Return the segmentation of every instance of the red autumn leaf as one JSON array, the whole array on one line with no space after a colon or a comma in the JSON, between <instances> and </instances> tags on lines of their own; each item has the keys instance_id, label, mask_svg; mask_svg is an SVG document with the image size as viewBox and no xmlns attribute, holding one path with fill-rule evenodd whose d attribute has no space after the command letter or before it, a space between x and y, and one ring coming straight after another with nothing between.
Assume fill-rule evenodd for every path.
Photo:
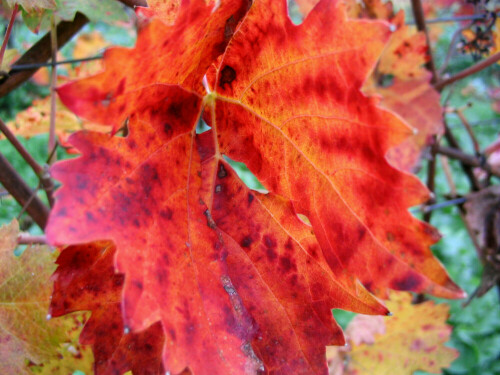
<instances>
[{"instance_id":1,"label":"red autumn leaf","mask_svg":"<svg viewBox=\"0 0 500 375\"><path fill-rule=\"evenodd\" d=\"M54 282L54 290L51 301L50 314L55 317L67 314L76 311L89 310L93 313L87 322L80 337L80 343L92 346L95 360L94 368L96 375L123 373L129 370L138 375L145 374L165 374L161 362L161 354L164 338L160 323L156 323L143 332L125 334L120 310L121 292L123 284L123 275L115 274L113 264L114 246L108 243L101 242L64 248L56 263L59 265L53 276Z\"/></svg>"},{"instance_id":2,"label":"red autumn leaf","mask_svg":"<svg viewBox=\"0 0 500 375\"><path fill-rule=\"evenodd\" d=\"M263 361L269 373L287 374L291 373L318 374L326 371L325 354L325 345L333 344L344 345L344 338L331 313L332 308L348 309L369 314L388 312L381 306L377 307L376 303L362 287L357 294L352 294L341 285L330 270L311 228L306 225L295 215L292 203L271 193L263 194L248 189L227 163L216 157L213 147L213 132L205 132L200 138L200 151L203 157L203 176L207 187L202 198L212 207L209 221L219 232L220 238L226 249L229 275L244 305L256 322L258 329L252 344L256 353Z\"/></svg>"},{"instance_id":3,"label":"red autumn leaf","mask_svg":"<svg viewBox=\"0 0 500 375\"><path fill-rule=\"evenodd\" d=\"M346 270L357 277L372 291L383 296L387 288L431 293L445 297L459 297L463 294L451 281L438 261L432 255L428 246L438 239L435 231L409 214L407 208L425 200L428 194L417 178L397 171L386 162L384 157L388 149L402 142L410 133L401 121L390 113L378 108L376 100L367 97L360 92L362 84L379 56L390 33L386 24L366 21L349 21L336 1L321 1L300 26L295 26L288 20L286 3L261 1L254 4L237 30L221 61L219 70L211 73L214 88L215 106L213 125L217 135L218 152L245 163L267 189L291 200L296 212L309 218L327 261L337 277L342 278Z\"/></svg>"},{"instance_id":4,"label":"red autumn leaf","mask_svg":"<svg viewBox=\"0 0 500 375\"><path fill-rule=\"evenodd\" d=\"M229 0L213 10L202 0L182 3L172 27L155 20L140 34L136 48L108 53L105 73L65 86L59 91L65 104L90 120L116 125L128 117L129 134L125 139L90 132L74 134L70 141L83 153L80 158L59 163L51 169L54 177L63 182L47 228L47 237L55 244L71 244L106 239L116 243L115 269L125 275L122 305L125 327L138 332L161 320L165 341L162 360L166 371L176 374L189 367L194 374L253 374L263 368L269 373L323 374L327 372L324 355L326 343L340 343L344 340L329 311L333 306L371 314L388 312L356 280L383 297L388 288L430 292L439 296L458 297L463 295L428 249L437 237L433 229L411 217L406 208L427 198L427 192L415 178L397 171L384 160L386 151L410 133L403 123L360 92L361 85L377 59L389 34L386 24L364 21L347 21L338 2L322 0L299 27L288 20L286 1L256 0L238 25L248 4ZM248 191L224 160L222 154L246 163L270 192L267 196ZM196 128L203 108L213 130L197 138ZM202 97L202 78L212 64L207 80L214 90ZM313 224L311 229L296 216L303 213ZM131 62L121 67L125 57Z\"/></svg>"}]
</instances>

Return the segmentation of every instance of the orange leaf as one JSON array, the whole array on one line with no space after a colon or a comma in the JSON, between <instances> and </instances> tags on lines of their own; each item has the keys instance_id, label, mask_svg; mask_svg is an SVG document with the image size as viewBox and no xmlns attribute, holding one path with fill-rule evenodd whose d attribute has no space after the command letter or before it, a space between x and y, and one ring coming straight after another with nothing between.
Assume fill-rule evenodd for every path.
<instances>
[{"instance_id":1,"label":"orange leaf","mask_svg":"<svg viewBox=\"0 0 500 375\"><path fill-rule=\"evenodd\" d=\"M380 54L390 34L386 25L378 22L349 21L336 1L321 1L300 26L294 26L289 19L285 2L259 1L254 4L237 30L221 61L217 72L212 71L210 79L214 87L212 124L217 135L218 152L246 164L268 190L291 200L297 213L307 216L311 222L327 262L337 277L347 285L346 269L377 295L384 296L387 288L431 293L444 297L460 297L464 295L449 278L440 263L432 255L428 247L438 239L437 233L426 224L418 221L408 213L407 208L426 200L429 194L416 177L401 173L389 165L384 158L387 151L404 140L411 132L396 116L377 107L377 101L362 94L359 90Z\"/></svg>"},{"instance_id":2,"label":"orange leaf","mask_svg":"<svg viewBox=\"0 0 500 375\"><path fill-rule=\"evenodd\" d=\"M54 244L74 244L106 239L116 244L115 270L125 275L122 300L124 326L136 333L160 321L164 332L163 369L176 375L187 367L195 374L252 374L263 370L272 373L326 374L325 344L344 342L330 311L333 306L376 315L388 312L363 286L383 297L389 289L424 291L447 297L461 297L464 293L453 283L428 248L438 237L431 227L414 219L406 209L427 199L427 190L414 178L393 168L385 159L385 153L412 133L397 117L377 106L377 100L366 96L359 91L390 36L386 23L347 20L340 2L323 0L314 8L301 26L294 26L289 20L285 0L255 0L249 10L247 2L237 0L205 4L205 0L182 1L173 26L154 19L140 34L136 48L107 50L104 73L61 87L61 99L78 114L94 121L117 126L128 119L129 136L121 138L90 132L75 133L69 141L82 152L81 158L60 162L50 170L62 183L45 233ZM267 196L250 191L240 182L223 156L244 162L270 192ZM201 115L213 130L197 136L196 131ZM298 218L300 213L309 219L312 228Z\"/></svg>"}]
</instances>

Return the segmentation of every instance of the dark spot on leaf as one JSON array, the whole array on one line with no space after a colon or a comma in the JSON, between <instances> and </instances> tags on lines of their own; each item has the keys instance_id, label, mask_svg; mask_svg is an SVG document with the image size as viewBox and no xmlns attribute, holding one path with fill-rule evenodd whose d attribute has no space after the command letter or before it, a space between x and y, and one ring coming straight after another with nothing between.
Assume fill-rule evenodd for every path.
<instances>
[{"instance_id":1,"label":"dark spot on leaf","mask_svg":"<svg viewBox=\"0 0 500 375\"><path fill-rule=\"evenodd\" d=\"M280 258L280 265L282 270L286 273L295 268L296 268L296 266L289 257L283 256L281 257Z\"/></svg>"},{"instance_id":2,"label":"dark spot on leaf","mask_svg":"<svg viewBox=\"0 0 500 375\"><path fill-rule=\"evenodd\" d=\"M171 136L173 131L172 132L172 127L169 123L165 123L164 126L163 131L164 129L164 131L168 138L169 137Z\"/></svg>"},{"instance_id":3,"label":"dark spot on leaf","mask_svg":"<svg viewBox=\"0 0 500 375\"><path fill-rule=\"evenodd\" d=\"M174 340L175 342L176 338L176 333L174 329L170 328L168 329L170 330L168 330L173 341Z\"/></svg>"},{"instance_id":4,"label":"dark spot on leaf","mask_svg":"<svg viewBox=\"0 0 500 375\"><path fill-rule=\"evenodd\" d=\"M272 248L272 249L276 248L277 244L276 240L271 236L269 235L264 235L263 239L264 241L265 246L268 248Z\"/></svg>"},{"instance_id":5,"label":"dark spot on leaf","mask_svg":"<svg viewBox=\"0 0 500 375\"><path fill-rule=\"evenodd\" d=\"M232 82L236 79L236 72L231 66L227 65L221 70L219 84L219 86L224 89L225 89L224 85L228 84L230 86Z\"/></svg>"},{"instance_id":6,"label":"dark spot on leaf","mask_svg":"<svg viewBox=\"0 0 500 375\"><path fill-rule=\"evenodd\" d=\"M167 220L171 220L173 215L173 210L168 207L160 211L160 216L165 219Z\"/></svg>"},{"instance_id":7,"label":"dark spot on leaf","mask_svg":"<svg viewBox=\"0 0 500 375\"><path fill-rule=\"evenodd\" d=\"M399 278L392 281L391 287L396 290L417 291L418 287L422 284L422 277L418 275L413 272L408 272L407 274Z\"/></svg>"},{"instance_id":8,"label":"dark spot on leaf","mask_svg":"<svg viewBox=\"0 0 500 375\"><path fill-rule=\"evenodd\" d=\"M134 280L133 282L134 286L141 290L143 289L143 284L142 282L138 280Z\"/></svg>"},{"instance_id":9,"label":"dark spot on leaf","mask_svg":"<svg viewBox=\"0 0 500 375\"><path fill-rule=\"evenodd\" d=\"M248 193L248 202L249 206L253 201L254 199L254 195L252 193Z\"/></svg>"},{"instance_id":10,"label":"dark spot on leaf","mask_svg":"<svg viewBox=\"0 0 500 375\"><path fill-rule=\"evenodd\" d=\"M266 255L269 261L274 261L278 256L276 252L273 248L267 248L266 251Z\"/></svg>"},{"instance_id":11,"label":"dark spot on leaf","mask_svg":"<svg viewBox=\"0 0 500 375\"><path fill-rule=\"evenodd\" d=\"M249 236L245 236L241 242L240 245L243 247L250 247L251 243L252 245L253 239Z\"/></svg>"},{"instance_id":12,"label":"dark spot on leaf","mask_svg":"<svg viewBox=\"0 0 500 375\"><path fill-rule=\"evenodd\" d=\"M220 164L219 166L218 177L221 178L221 179L226 177L227 176L227 172L223 164Z\"/></svg>"}]
</instances>

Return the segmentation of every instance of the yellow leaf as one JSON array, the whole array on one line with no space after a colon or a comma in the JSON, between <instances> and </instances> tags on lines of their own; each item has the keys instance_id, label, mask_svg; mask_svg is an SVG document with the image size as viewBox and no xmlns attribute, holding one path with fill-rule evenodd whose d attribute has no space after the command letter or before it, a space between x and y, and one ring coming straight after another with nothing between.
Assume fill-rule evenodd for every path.
<instances>
[{"instance_id":1,"label":"yellow leaf","mask_svg":"<svg viewBox=\"0 0 500 375\"><path fill-rule=\"evenodd\" d=\"M81 318L70 316L66 318L46 320L52 289L51 275L55 268L54 255L47 246L38 246L28 247L21 256L17 257L13 253L16 247L19 230L17 221L13 221L10 225L0 227L0 374L28 375L33 373L66 375L71 374L78 369L90 369L92 362L92 356L85 352L81 352L76 343L82 325ZM67 352L74 353L79 362L73 362ZM49 370L58 368L57 372Z\"/></svg>"},{"instance_id":2,"label":"yellow leaf","mask_svg":"<svg viewBox=\"0 0 500 375\"><path fill-rule=\"evenodd\" d=\"M356 325L362 325L366 333L367 327L372 326L368 331L374 332L371 337L357 337L357 343L350 338L351 350L347 355L348 361L346 374L366 375L390 374L409 375L418 370L439 374L442 368L448 367L458 356L458 351L444 346L451 333L451 327L445 323L449 313L449 306L445 304L435 304L432 300L416 305L411 304L412 294L392 292L390 296L391 300L387 302L387 306L394 316L381 318L376 316L356 316L350 324L347 330L347 334L356 330Z\"/></svg>"}]
</instances>

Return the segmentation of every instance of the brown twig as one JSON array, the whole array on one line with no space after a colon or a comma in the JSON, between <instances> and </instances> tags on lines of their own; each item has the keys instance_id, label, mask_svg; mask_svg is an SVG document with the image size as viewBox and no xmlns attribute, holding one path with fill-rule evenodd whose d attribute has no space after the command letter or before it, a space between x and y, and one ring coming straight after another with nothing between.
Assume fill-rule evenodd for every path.
<instances>
[{"instance_id":1,"label":"brown twig","mask_svg":"<svg viewBox=\"0 0 500 375\"><path fill-rule=\"evenodd\" d=\"M461 161L460 164L462 168L470 182L471 188L473 191L477 191L482 188L481 184L475 175L472 167L469 165ZM451 147L461 152L460 146L458 142L449 128L446 121L446 118L444 118L445 137Z\"/></svg>"},{"instance_id":2,"label":"brown twig","mask_svg":"<svg viewBox=\"0 0 500 375\"><path fill-rule=\"evenodd\" d=\"M19 235L17 240L18 244L25 244L29 245L42 244L47 244L47 240L45 236L34 236L29 234L23 233L19 234Z\"/></svg>"},{"instance_id":3,"label":"brown twig","mask_svg":"<svg viewBox=\"0 0 500 375\"><path fill-rule=\"evenodd\" d=\"M17 15L19 5L16 3L14 6L10 20L6 31L2 45L0 51L0 67L2 64L3 60L6 49L10 36L15 19Z\"/></svg>"},{"instance_id":4,"label":"brown twig","mask_svg":"<svg viewBox=\"0 0 500 375\"><path fill-rule=\"evenodd\" d=\"M51 15L51 28L50 32L51 38L51 64L50 95L50 118L49 131L48 150L48 154L55 147L56 137L55 131L56 123L56 102L57 68L57 53L58 49L57 42L57 31L55 19L55 15ZM56 154L52 154L54 155L48 159L48 165L53 164L56 159Z\"/></svg>"},{"instance_id":5,"label":"brown twig","mask_svg":"<svg viewBox=\"0 0 500 375\"><path fill-rule=\"evenodd\" d=\"M16 65L34 64L45 63L51 58L51 47L50 33L48 33L31 47L22 57L17 60ZM58 48L63 47L85 24L89 22L88 18L81 13L77 13L73 21L64 21L59 23L57 27L57 42ZM38 67L32 69L19 71L15 70L10 71L8 77L4 82L0 84L0 98L6 95L30 78L38 69ZM147 6L146 0L118 0L129 7L142 6Z\"/></svg>"},{"instance_id":6,"label":"brown twig","mask_svg":"<svg viewBox=\"0 0 500 375\"><path fill-rule=\"evenodd\" d=\"M36 195L34 196L31 189L4 156L0 152L0 182L3 186L14 198L21 206L25 206L28 201L31 197L31 201L25 210L42 229L45 227L49 213L49 209Z\"/></svg>"},{"instance_id":7,"label":"brown twig","mask_svg":"<svg viewBox=\"0 0 500 375\"><path fill-rule=\"evenodd\" d=\"M119 0L119 1L128 6L133 8L137 6L140 6L147 7L147 3L146 0Z\"/></svg>"},{"instance_id":8,"label":"brown twig","mask_svg":"<svg viewBox=\"0 0 500 375\"><path fill-rule=\"evenodd\" d=\"M423 8L421 0L411 0L412 8L413 13L416 25L418 30L424 32L426 39L426 43L428 48L427 52L429 58L425 65L427 69L432 73L431 83L438 82L439 78L436 70L432 52L431 49L430 39L426 25L425 17Z\"/></svg>"},{"instance_id":9,"label":"brown twig","mask_svg":"<svg viewBox=\"0 0 500 375\"><path fill-rule=\"evenodd\" d=\"M471 126L468 121L465 117L463 113L462 109L458 109L454 112L457 114L460 119L470 138L473 144L474 152L475 150L476 155L479 155L481 151L480 148L479 144L476 138Z\"/></svg>"},{"instance_id":10,"label":"brown twig","mask_svg":"<svg viewBox=\"0 0 500 375\"><path fill-rule=\"evenodd\" d=\"M427 187L432 194L430 199L425 203L428 205L432 205L435 201L435 186L436 164L436 147L438 143L437 136L434 135L432 138L432 143L430 147L431 158L428 163L427 176L427 184L426 182ZM429 223L431 219L432 215L432 210L430 211L424 212L423 217L423 221Z\"/></svg>"},{"instance_id":11,"label":"brown twig","mask_svg":"<svg viewBox=\"0 0 500 375\"><path fill-rule=\"evenodd\" d=\"M498 52L493 55L466 69L446 79L441 80L434 84L434 88L439 91L443 89L444 87L478 72L499 61L500 61L500 52Z\"/></svg>"},{"instance_id":12,"label":"brown twig","mask_svg":"<svg viewBox=\"0 0 500 375\"><path fill-rule=\"evenodd\" d=\"M38 177L47 196L50 205L53 206L54 201L53 196L53 192L54 188L53 183L50 177L44 168L39 164L36 161L31 155L19 141L2 120L0 118L0 130L14 147L22 157L32 169Z\"/></svg>"},{"instance_id":13,"label":"brown twig","mask_svg":"<svg viewBox=\"0 0 500 375\"><path fill-rule=\"evenodd\" d=\"M31 47L21 58L17 60L16 65L45 62L49 60L51 56L51 46L50 33L48 33ZM77 13L73 21L69 22L65 21L58 24L57 29L57 44L60 48L68 42L88 21L87 17L80 13ZM8 77L0 86L0 97L3 97L30 78L38 69L34 69L19 71L10 71Z\"/></svg>"},{"instance_id":14,"label":"brown twig","mask_svg":"<svg viewBox=\"0 0 500 375\"><path fill-rule=\"evenodd\" d=\"M441 146L437 146L436 150L438 154L444 155L450 158L458 160L463 164L473 167L478 167L484 170L490 174L500 178L500 171L489 164L481 161L481 159L475 156L467 154L458 149L449 147Z\"/></svg>"},{"instance_id":15,"label":"brown twig","mask_svg":"<svg viewBox=\"0 0 500 375\"><path fill-rule=\"evenodd\" d=\"M456 30L451 39L451 41L448 48L447 54L443 63L439 69L437 74L441 75L444 73L447 68L451 58L453 55L455 51L455 46L459 37L464 30L468 29L471 26L469 25L466 27L460 28Z\"/></svg>"},{"instance_id":16,"label":"brown twig","mask_svg":"<svg viewBox=\"0 0 500 375\"><path fill-rule=\"evenodd\" d=\"M457 191L456 186L453 179L451 169L449 165L448 159L446 156L440 155L440 159L442 167L443 170L448 184L450 188L450 196L453 198L457 196Z\"/></svg>"}]
</instances>

